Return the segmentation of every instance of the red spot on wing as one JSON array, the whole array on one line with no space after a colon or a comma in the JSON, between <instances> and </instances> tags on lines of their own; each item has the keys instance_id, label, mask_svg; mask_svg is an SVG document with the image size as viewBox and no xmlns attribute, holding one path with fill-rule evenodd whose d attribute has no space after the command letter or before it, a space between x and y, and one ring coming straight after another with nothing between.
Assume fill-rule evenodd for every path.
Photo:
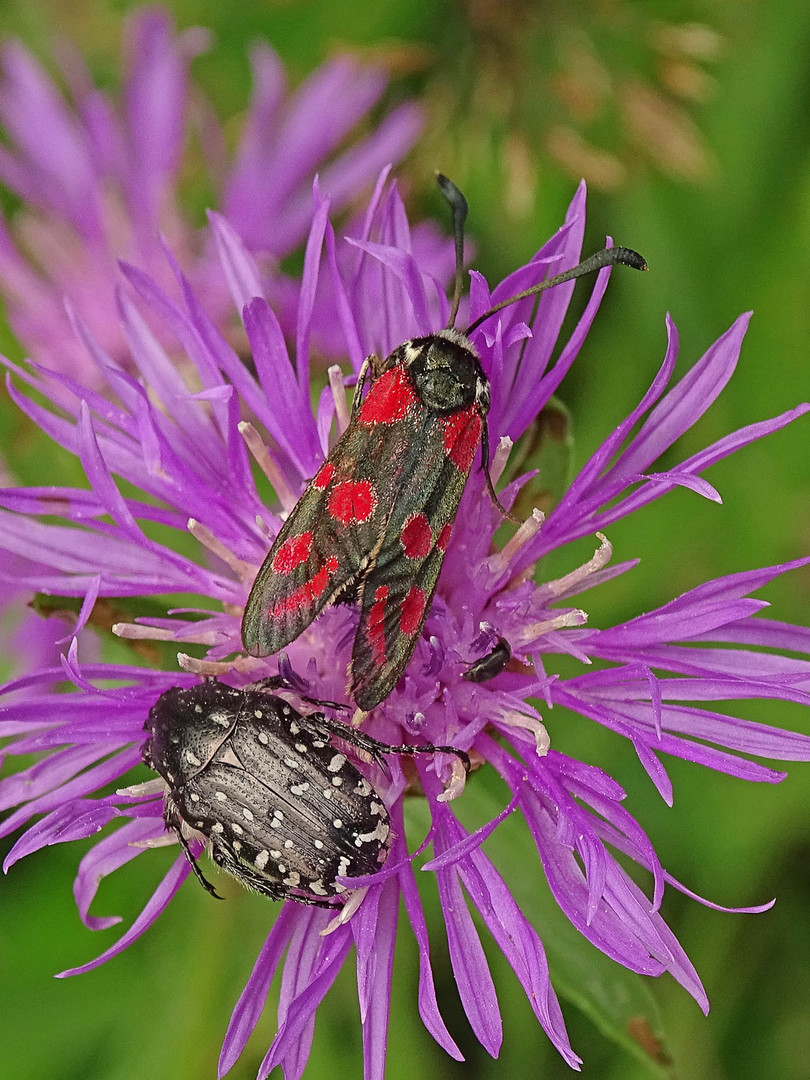
<instances>
[{"instance_id":1,"label":"red spot on wing","mask_svg":"<svg viewBox=\"0 0 810 1080\"><path fill-rule=\"evenodd\" d=\"M407 370L402 366L396 366L375 381L358 414L358 422L369 426L377 424L391 424L402 420L418 398Z\"/></svg>"},{"instance_id":2,"label":"red spot on wing","mask_svg":"<svg viewBox=\"0 0 810 1080\"><path fill-rule=\"evenodd\" d=\"M332 554L310 579L274 605L268 612L268 618L277 619L290 614L294 614L298 609L311 606L321 596L328 586L331 575L337 571L339 564L337 558Z\"/></svg>"},{"instance_id":3,"label":"red spot on wing","mask_svg":"<svg viewBox=\"0 0 810 1080\"><path fill-rule=\"evenodd\" d=\"M445 451L450 459L462 473L469 472L481 437L482 421L478 407L474 404L468 408L441 418L440 422L444 428L443 434Z\"/></svg>"},{"instance_id":4,"label":"red spot on wing","mask_svg":"<svg viewBox=\"0 0 810 1080\"><path fill-rule=\"evenodd\" d=\"M400 614L400 631L407 636L412 636L419 628L425 610L426 600L426 595L424 590L414 586L409 590L402 603Z\"/></svg>"},{"instance_id":5,"label":"red spot on wing","mask_svg":"<svg viewBox=\"0 0 810 1080\"><path fill-rule=\"evenodd\" d=\"M447 522L443 527L437 540L437 547L445 553L448 547L452 530L452 524Z\"/></svg>"},{"instance_id":6,"label":"red spot on wing","mask_svg":"<svg viewBox=\"0 0 810 1080\"><path fill-rule=\"evenodd\" d=\"M432 546L432 534L430 525L424 513L418 512L411 515L404 525L401 536L401 541L405 556L412 559L424 558L430 551Z\"/></svg>"},{"instance_id":7,"label":"red spot on wing","mask_svg":"<svg viewBox=\"0 0 810 1080\"><path fill-rule=\"evenodd\" d=\"M386 603L388 592L388 586L380 586L375 590L374 601L370 609L367 625L367 633L374 660L377 665L381 666L385 663L386 657L385 624L384 625Z\"/></svg>"},{"instance_id":8,"label":"red spot on wing","mask_svg":"<svg viewBox=\"0 0 810 1080\"><path fill-rule=\"evenodd\" d=\"M376 493L371 481L365 480L347 480L340 483L333 489L328 500L328 510L332 518L345 525L363 523L371 517L377 505Z\"/></svg>"},{"instance_id":9,"label":"red spot on wing","mask_svg":"<svg viewBox=\"0 0 810 1080\"><path fill-rule=\"evenodd\" d=\"M333 463L326 461L316 475L313 481L313 487L318 490L322 490L326 488L330 482L335 472L335 467Z\"/></svg>"},{"instance_id":10,"label":"red spot on wing","mask_svg":"<svg viewBox=\"0 0 810 1080\"><path fill-rule=\"evenodd\" d=\"M291 537L282 544L276 553L272 565L273 571L281 575L287 575L308 558L311 550L313 535L311 531L307 531L297 536Z\"/></svg>"}]
</instances>

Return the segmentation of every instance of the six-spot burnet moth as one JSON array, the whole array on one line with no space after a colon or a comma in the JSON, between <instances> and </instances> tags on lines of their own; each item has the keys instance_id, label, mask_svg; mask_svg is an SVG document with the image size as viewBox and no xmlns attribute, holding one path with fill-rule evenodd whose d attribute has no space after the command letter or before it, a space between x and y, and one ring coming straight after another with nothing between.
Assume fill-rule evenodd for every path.
<instances>
[{"instance_id":1,"label":"six-spot burnet moth","mask_svg":"<svg viewBox=\"0 0 810 1080\"><path fill-rule=\"evenodd\" d=\"M468 210L465 198L452 182L439 174L438 183L452 210L456 255L455 289L448 326L433 335L406 341L381 362L375 355L366 360L355 392L351 422L287 518L256 577L246 605L241 628L246 652L259 657L275 653L296 638L328 603L357 602L360 611L349 670L349 691L359 708L369 711L391 692L414 651L429 610L463 490L480 443L487 488L497 504L489 472L489 443L486 419L490 404L490 386L470 337L492 314L517 301L615 263L646 270L645 260L631 249L615 247L601 251L578 265L491 307L463 332L453 328L462 289L463 224ZM370 377L370 390L362 397L365 377Z\"/></svg>"},{"instance_id":2,"label":"six-spot burnet moth","mask_svg":"<svg viewBox=\"0 0 810 1080\"><path fill-rule=\"evenodd\" d=\"M272 898L324 906L349 888L336 880L374 874L386 861L392 837L388 811L380 794L333 740L364 752L385 769L385 754L452 753L469 769L469 759L464 752L448 746L390 746L320 712L302 713L272 691L280 682L274 678L239 690L213 680L188 688L175 687L164 692L151 709L146 727L149 736L142 750L143 761L165 780L164 821L175 832L199 880L210 893L217 895L200 870L188 843L195 835L209 841L214 862L238 879L242 884ZM327 706L332 704L304 698L313 705Z\"/></svg>"}]
</instances>

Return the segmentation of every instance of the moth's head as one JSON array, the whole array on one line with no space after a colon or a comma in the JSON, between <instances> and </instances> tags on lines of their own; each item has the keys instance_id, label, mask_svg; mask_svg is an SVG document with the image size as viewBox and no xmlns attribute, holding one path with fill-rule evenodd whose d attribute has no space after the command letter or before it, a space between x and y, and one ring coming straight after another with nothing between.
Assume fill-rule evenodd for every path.
<instances>
[{"instance_id":1,"label":"moth's head","mask_svg":"<svg viewBox=\"0 0 810 1080\"><path fill-rule=\"evenodd\" d=\"M451 328L426 337L414 339L408 343L406 361L410 375L422 401L431 410L441 415L465 409L477 401L485 412L489 405L488 386L480 364L478 353L465 334Z\"/></svg>"}]
</instances>

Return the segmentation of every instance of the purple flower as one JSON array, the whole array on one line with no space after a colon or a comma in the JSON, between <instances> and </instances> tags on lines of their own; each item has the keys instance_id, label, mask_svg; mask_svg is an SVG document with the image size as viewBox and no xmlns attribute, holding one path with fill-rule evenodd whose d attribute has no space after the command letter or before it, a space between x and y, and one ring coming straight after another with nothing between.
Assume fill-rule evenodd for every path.
<instances>
[{"instance_id":1,"label":"purple flower","mask_svg":"<svg viewBox=\"0 0 810 1080\"><path fill-rule=\"evenodd\" d=\"M259 1071L263 1078L279 1063L288 1078L303 1074L318 1006L354 946L367 1078L383 1077L397 914L401 899L420 954L418 1007L425 1026L450 1056L462 1056L441 1018L432 976L427 930L410 854L422 840L433 844L425 869L436 880L458 992L476 1038L494 1056L503 1036L495 989L471 907L510 963L540 1023L567 1063L577 1069L539 935L481 845L509 814L520 814L538 850L536 867L570 922L594 945L633 972L673 975L706 1010L706 997L695 969L659 912L666 884L688 892L661 864L647 835L622 805L624 790L602 771L551 748L556 706L565 706L627 737L663 798L672 800L663 755L678 756L745 779L775 783L785 775L751 759L807 760L810 739L734 716L737 699L808 701L810 662L781 654L810 652L810 631L757 616L765 602L749 595L804 560L706 582L657 609L614 627L588 627L581 595L633 569L634 560L613 563L605 529L677 485L718 501L703 472L712 464L807 412L806 405L741 430L658 472L655 464L710 405L734 372L748 317L739 318L680 381L671 386L678 336L670 321L668 351L649 391L592 456L547 519L535 511L500 549L492 539L501 522L475 469L467 485L430 616L411 663L395 691L365 720L367 732L389 742L450 743L499 775L505 794L500 814L472 832L456 816L475 817L478 778L474 772L463 791L438 758L414 761L431 819L427 836L413 834L403 796L406 780L398 761L373 780L390 809L396 840L353 917L330 926L330 912L289 903L281 907L232 1018L219 1063L222 1074L234 1064L258 1020L271 982L283 964L277 1034ZM174 302L147 273L126 265L116 304L129 355L123 364L108 356L79 317L74 328L104 390L85 389L66 376L12 365L11 394L30 419L82 462L90 488L5 489L0 495L0 543L35 566L17 582L42 592L83 598L77 631L90 620L97 597L116 597L135 617L115 627L119 638L178 644L180 672L83 661L74 638L58 669L39 671L6 685L0 717L13 754L38 754L38 761L0 783L0 801L12 810L0 832L24 829L5 866L47 845L88 837L116 822L81 860L74 889L81 917L94 929L116 920L89 914L100 881L166 838L155 788L131 787L149 709L164 690L216 673L237 687L278 672L278 659L257 660L240 654L239 621L247 590L272 538L347 419L346 380L333 368L313 410L309 371L315 295L325 277L338 312L333 331L354 374L369 351L385 353L404 339L433 332L446 321L448 304L440 286L414 256L399 194L379 184L359 237L338 242L318 186L298 306L295 354L289 356L278 320L262 295L256 264L226 219L213 215L212 236L253 353L253 375L212 322L192 285L169 255L183 302ZM605 269L570 337L550 362L574 286L566 285L507 308L473 335L492 383L493 475L503 476L511 447L556 389L579 353L608 284ZM345 606L328 609L288 650L290 664L316 697L342 702L356 612ZM579 189L563 226L531 261L492 291L473 273L469 319L496 301L578 261L584 228L584 189ZM159 916L190 871L181 854L132 927L103 955L64 974L84 972L122 951ZM491 647L500 633L510 642L516 659L488 684L463 679L468 664ZM182 374L146 324L132 293L186 353ZM559 547L571 568L553 581L534 573L540 557ZM63 412L22 394L20 380L46 395L56 378ZM570 553L569 542L595 534L596 553L584 565ZM268 504L255 483L251 455L276 492ZM164 613L138 616L139 597L162 598ZM530 476L514 478L499 493L509 505ZM626 871L627 859L647 873L648 892ZM61 675L74 692L53 694L46 685Z\"/></svg>"},{"instance_id":2,"label":"purple flower","mask_svg":"<svg viewBox=\"0 0 810 1080\"><path fill-rule=\"evenodd\" d=\"M118 359L128 354L112 300L118 258L132 260L168 290L172 281L160 246L165 235L212 319L223 326L231 313L225 280L207 236L184 214L181 175L190 123L201 128L213 183L231 222L249 248L260 256L263 275L283 314L297 305L297 284L279 273L277 261L300 246L310 229L310 187L316 171L337 210L371 187L382 166L401 158L415 141L423 122L415 104L403 103L347 145L356 128L379 102L388 81L384 71L342 55L321 66L296 92L289 91L281 61L266 43L252 49L254 91L234 159L229 160L217 122L196 93L198 116L190 118L189 64L208 44L208 33L197 27L177 34L165 9L140 9L128 22L123 49L129 65L119 100L97 90L79 55L68 53L62 67L72 100L67 99L21 43L7 42L0 53L0 119L6 143L0 149L0 181L24 202L8 227L0 222L0 276L11 326L25 349L50 366L91 383L97 372L70 326L70 311L77 312L106 351Z\"/></svg>"}]
</instances>

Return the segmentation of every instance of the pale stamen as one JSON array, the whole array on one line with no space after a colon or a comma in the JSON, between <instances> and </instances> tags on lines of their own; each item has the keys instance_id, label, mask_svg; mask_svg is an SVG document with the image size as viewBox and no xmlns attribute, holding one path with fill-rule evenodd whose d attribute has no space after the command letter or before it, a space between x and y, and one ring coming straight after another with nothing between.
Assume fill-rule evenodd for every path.
<instances>
[{"instance_id":1,"label":"pale stamen","mask_svg":"<svg viewBox=\"0 0 810 1080\"><path fill-rule=\"evenodd\" d=\"M348 426L350 417L342 372L338 365L331 365L327 372L335 408L335 415L338 432L342 435Z\"/></svg>"},{"instance_id":2,"label":"pale stamen","mask_svg":"<svg viewBox=\"0 0 810 1080\"><path fill-rule=\"evenodd\" d=\"M591 574L603 568L611 560L613 547L604 534L597 532L596 536L600 541L600 546L590 560L570 573L558 579L543 584L538 591L541 596L549 596L557 599L568 592Z\"/></svg>"},{"instance_id":3,"label":"pale stamen","mask_svg":"<svg viewBox=\"0 0 810 1080\"><path fill-rule=\"evenodd\" d=\"M153 627L146 625L131 623L117 623L112 626L112 633L116 636L130 640L148 640L171 641L176 640L177 631L173 629ZM183 640L203 645L213 646L221 640L221 633L217 631L208 631L195 635L184 635ZM190 624L181 624L184 628Z\"/></svg>"},{"instance_id":4,"label":"pale stamen","mask_svg":"<svg viewBox=\"0 0 810 1080\"><path fill-rule=\"evenodd\" d=\"M497 721L509 727L526 730L534 737L537 756L542 757L546 756L551 746L550 737L543 723L538 717L534 717L514 711L510 711L500 715Z\"/></svg>"},{"instance_id":5,"label":"pale stamen","mask_svg":"<svg viewBox=\"0 0 810 1080\"><path fill-rule=\"evenodd\" d=\"M331 934L341 926L348 922L351 917L358 909L362 903L368 891L368 885L351 891L339 914L320 932L320 936L327 936Z\"/></svg>"},{"instance_id":6,"label":"pale stamen","mask_svg":"<svg viewBox=\"0 0 810 1080\"><path fill-rule=\"evenodd\" d=\"M166 784L162 778L156 778L116 790L116 796L123 798L134 798L147 797L164 794L166 790Z\"/></svg>"},{"instance_id":7,"label":"pale stamen","mask_svg":"<svg viewBox=\"0 0 810 1080\"><path fill-rule=\"evenodd\" d=\"M133 841L130 841L127 846L146 849L153 849L165 847L177 844L178 842L176 834L172 832L160 836Z\"/></svg>"},{"instance_id":8,"label":"pale stamen","mask_svg":"<svg viewBox=\"0 0 810 1080\"><path fill-rule=\"evenodd\" d=\"M525 520L505 545L501 551L490 556L487 560L487 565L491 572L496 575L503 573L508 567L509 563L519 550L535 536L540 529L545 518L544 513L535 507L530 517Z\"/></svg>"},{"instance_id":9,"label":"pale stamen","mask_svg":"<svg viewBox=\"0 0 810 1080\"><path fill-rule=\"evenodd\" d=\"M528 648L530 644L534 642L543 635L556 630L584 625L587 621L587 613L580 609L574 609L563 613L552 618L538 621L523 628L516 643L518 647Z\"/></svg>"},{"instance_id":10,"label":"pale stamen","mask_svg":"<svg viewBox=\"0 0 810 1080\"><path fill-rule=\"evenodd\" d=\"M190 673L202 676L215 676L226 675L233 671L248 674L265 667L261 661L252 657L238 657L234 660L224 661L215 661L193 657L180 651L177 655L178 664L181 669Z\"/></svg>"},{"instance_id":11,"label":"pale stamen","mask_svg":"<svg viewBox=\"0 0 810 1080\"><path fill-rule=\"evenodd\" d=\"M466 783L467 773L463 763L459 758L454 756L451 767L451 777L450 781L443 792L437 796L437 802L448 802L458 797L463 793Z\"/></svg>"},{"instance_id":12,"label":"pale stamen","mask_svg":"<svg viewBox=\"0 0 810 1080\"><path fill-rule=\"evenodd\" d=\"M238 429L252 455L272 486L284 510L290 511L298 501L298 497L293 492L268 450L261 437L251 423L243 421L238 424Z\"/></svg>"},{"instance_id":13,"label":"pale stamen","mask_svg":"<svg viewBox=\"0 0 810 1080\"><path fill-rule=\"evenodd\" d=\"M220 541L207 526L206 526L192 518L187 521L187 529L200 543L229 566L234 569L242 581L251 583L256 573L256 567L239 558Z\"/></svg>"},{"instance_id":14,"label":"pale stamen","mask_svg":"<svg viewBox=\"0 0 810 1080\"><path fill-rule=\"evenodd\" d=\"M497 483L503 473L513 446L513 442L509 436L502 436L499 440L490 469L490 475L493 485Z\"/></svg>"}]
</instances>

